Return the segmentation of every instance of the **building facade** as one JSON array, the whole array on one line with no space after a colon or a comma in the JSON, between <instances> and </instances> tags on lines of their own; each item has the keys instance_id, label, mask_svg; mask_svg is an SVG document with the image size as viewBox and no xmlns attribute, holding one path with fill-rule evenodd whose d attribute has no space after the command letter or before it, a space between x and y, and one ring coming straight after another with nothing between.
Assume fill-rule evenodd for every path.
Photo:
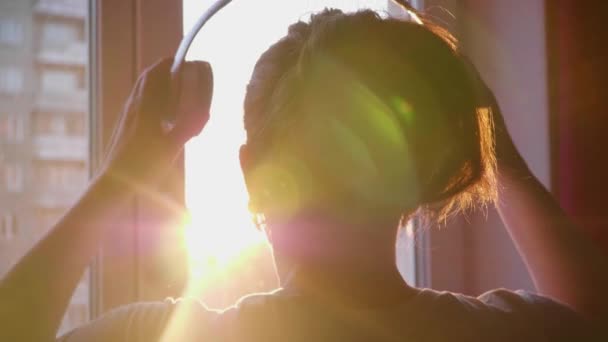
<instances>
[{"instance_id":1,"label":"building facade","mask_svg":"<svg viewBox=\"0 0 608 342\"><path fill-rule=\"evenodd\" d=\"M5 274L11 265L49 229L76 199L87 183L89 172L89 156L87 68L88 57L87 38L87 0L0 0L0 276ZM79 285L62 325L64 331L87 320L89 315L89 295L88 276L85 276Z\"/></svg>"}]
</instances>

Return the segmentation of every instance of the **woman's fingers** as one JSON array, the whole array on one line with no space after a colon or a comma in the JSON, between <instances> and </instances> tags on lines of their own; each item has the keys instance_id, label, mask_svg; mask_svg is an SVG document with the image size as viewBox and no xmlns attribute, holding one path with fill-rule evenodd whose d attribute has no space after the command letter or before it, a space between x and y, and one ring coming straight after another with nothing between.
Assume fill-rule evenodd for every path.
<instances>
[{"instance_id":1,"label":"woman's fingers","mask_svg":"<svg viewBox=\"0 0 608 342\"><path fill-rule=\"evenodd\" d=\"M140 78L142 83L138 84L140 91L137 96L139 102L137 108L138 115L143 117L140 123L144 126L146 130L153 132L161 132L160 129L161 122L169 118L172 110L170 101L171 99L171 79L170 70L172 62L172 58L166 58L161 60L145 70Z\"/></svg>"},{"instance_id":2,"label":"woman's fingers","mask_svg":"<svg viewBox=\"0 0 608 342\"><path fill-rule=\"evenodd\" d=\"M178 77L173 80L170 71L172 59L164 59L144 71L136 83L119 122L113 134L110 148L105 161L108 168L134 178L147 174L161 174L167 163L172 161L188 139L200 133L208 120L213 85L211 69L207 62L188 62L184 64Z\"/></svg>"},{"instance_id":3,"label":"woman's fingers","mask_svg":"<svg viewBox=\"0 0 608 342\"><path fill-rule=\"evenodd\" d=\"M175 143L182 144L192 137L197 135L201 132L208 120L213 88L213 78L210 65L206 62L199 61L191 62L185 62L173 80L170 71L172 59L168 58L160 61L144 71L134 91L135 113L128 114L136 116L126 121L135 120L137 125L148 133L159 133L167 136Z\"/></svg>"},{"instance_id":4,"label":"woman's fingers","mask_svg":"<svg viewBox=\"0 0 608 342\"><path fill-rule=\"evenodd\" d=\"M213 76L211 67L207 62L188 62L183 65L177 78L178 93L176 94L176 115L173 127L171 133L172 138L180 143L184 143L201 132L208 120L213 90Z\"/></svg>"}]
</instances>

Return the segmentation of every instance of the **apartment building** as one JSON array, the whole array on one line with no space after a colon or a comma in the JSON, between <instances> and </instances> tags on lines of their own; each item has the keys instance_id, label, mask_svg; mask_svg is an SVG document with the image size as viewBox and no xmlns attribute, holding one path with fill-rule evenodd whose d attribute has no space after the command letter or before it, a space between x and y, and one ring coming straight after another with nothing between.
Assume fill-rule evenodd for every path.
<instances>
[{"instance_id":1,"label":"apartment building","mask_svg":"<svg viewBox=\"0 0 608 342\"><path fill-rule=\"evenodd\" d=\"M87 0L32 0L22 1L0 0L0 275L5 274L8 269L63 213L76 198L87 183L89 158L87 67L88 56L87 45ZM84 277L66 314L62 329L68 329L88 319L88 277Z\"/></svg>"}]
</instances>

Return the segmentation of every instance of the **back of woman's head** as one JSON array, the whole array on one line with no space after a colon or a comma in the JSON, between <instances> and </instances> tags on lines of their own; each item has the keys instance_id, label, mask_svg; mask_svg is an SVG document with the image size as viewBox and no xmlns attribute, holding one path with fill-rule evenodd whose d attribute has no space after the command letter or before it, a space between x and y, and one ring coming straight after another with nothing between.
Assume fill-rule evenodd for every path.
<instances>
[{"instance_id":1,"label":"back of woman's head","mask_svg":"<svg viewBox=\"0 0 608 342\"><path fill-rule=\"evenodd\" d=\"M309 23L299 22L290 27L287 36L269 48L258 61L247 89L245 104L246 153L248 158L244 171L250 194L252 211L270 216L286 218L304 211L322 212L341 220L359 222L397 213L411 213L422 208L443 218L448 212L492 199L494 162L491 119L488 112L478 109L474 88L466 64L459 55L455 41L449 34L430 23L423 25L379 16L371 11L346 14L336 9L313 15Z\"/></svg>"}]
</instances>

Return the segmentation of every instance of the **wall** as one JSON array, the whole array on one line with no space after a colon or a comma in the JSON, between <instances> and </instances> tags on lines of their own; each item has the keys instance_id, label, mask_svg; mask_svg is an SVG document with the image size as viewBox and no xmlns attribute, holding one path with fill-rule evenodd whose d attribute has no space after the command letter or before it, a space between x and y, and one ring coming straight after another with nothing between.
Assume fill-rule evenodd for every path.
<instances>
[{"instance_id":1,"label":"wall","mask_svg":"<svg viewBox=\"0 0 608 342\"><path fill-rule=\"evenodd\" d=\"M606 193L608 193L608 182L604 179L608 173L608 155L605 151L606 146L605 142L608 126L605 105L608 88L608 44L608 32L605 27L605 16L608 10L608 1L553 1L547 3L548 41L550 56L551 109L553 114L553 125L556 135L553 159L556 173L553 181L560 199L560 203L576 224L597 243L604 251L608 252L608 229Z\"/></svg>"},{"instance_id":2,"label":"wall","mask_svg":"<svg viewBox=\"0 0 608 342\"><path fill-rule=\"evenodd\" d=\"M476 0L442 1L435 0L431 4L445 6L457 18L447 25L459 36L464 48L496 95L513 138L535 175L546 185L551 184L551 173L548 107L544 0L500 0L488 1ZM431 269L431 287L476 294L498 287L533 290L534 286L524 264L494 209L489 208L463 219L458 220L442 230L433 230L430 234L429 254Z\"/></svg>"}]
</instances>

